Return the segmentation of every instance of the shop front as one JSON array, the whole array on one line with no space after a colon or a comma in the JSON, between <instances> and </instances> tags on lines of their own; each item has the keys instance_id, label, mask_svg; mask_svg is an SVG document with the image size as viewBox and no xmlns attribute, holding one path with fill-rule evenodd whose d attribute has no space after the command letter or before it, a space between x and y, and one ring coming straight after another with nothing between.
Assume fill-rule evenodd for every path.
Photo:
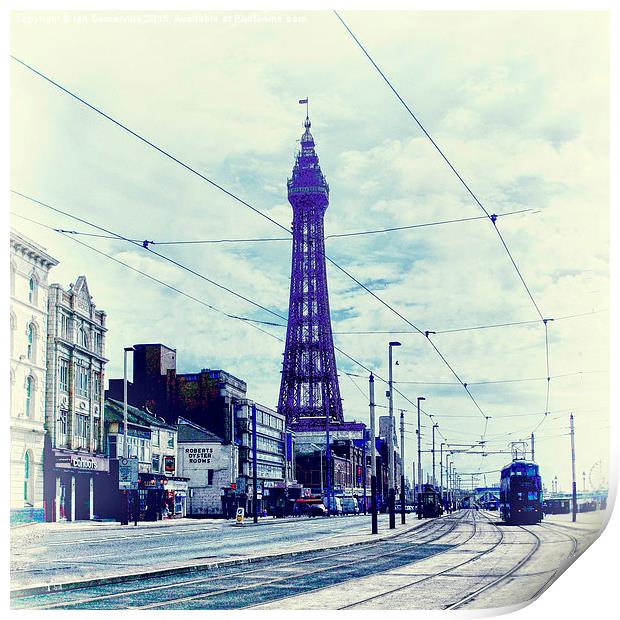
<instances>
[{"instance_id":1,"label":"shop front","mask_svg":"<svg viewBox=\"0 0 620 620\"><path fill-rule=\"evenodd\" d=\"M169 518L182 518L186 516L187 512L187 506L188 486L189 478L173 477L168 477L165 494L165 502L167 510L167 514Z\"/></svg>"},{"instance_id":2,"label":"shop front","mask_svg":"<svg viewBox=\"0 0 620 620\"><path fill-rule=\"evenodd\" d=\"M109 473L109 461L107 457L68 450L48 448L45 455L45 494L45 519L50 522L84 520L90 520L97 517L100 512L100 506L106 494L98 492L103 489L108 485Z\"/></svg>"},{"instance_id":3,"label":"shop front","mask_svg":"<svg viewBox=\"0 0 620 620\"><path fill-rule=\"evenodd\" d=\"M157 521L163 518L166 511L166 493L168 478L164 475L152 473L140 473L138 479L139 511L139 520L150 521Z\"/></svg>"}]
</instances>

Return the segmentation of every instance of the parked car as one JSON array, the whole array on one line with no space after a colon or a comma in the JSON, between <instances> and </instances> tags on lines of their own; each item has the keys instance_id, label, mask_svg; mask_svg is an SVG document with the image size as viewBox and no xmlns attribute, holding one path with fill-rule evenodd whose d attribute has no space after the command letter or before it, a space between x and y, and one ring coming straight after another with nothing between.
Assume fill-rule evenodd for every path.
<instances>
[{"instance_id":1,"label":"parked car","mask_svg":"<svg viewBox=\"0 0 620 620\"><path fill-rule=\"evenodd\" d=\"M323 498L323 504L329 507L330 515L339 515L343 514L343 510L342 499L341 497L332 497L331 500L327 496Z\"/></svg>"},{"instance_id":2,"label":"parked car","mask_svg":"<svg viewBox=\"0 0 620 620\"><path fill-rule=\"evenodd\" d=\"M360 511L358 501L353 497L343 497L341 501L342 501L342 510L343 514L359 514Z\"/></svg>"},{"instance_id":3,"label":"parked car","mask_svg":"<svg viewBox=\"0 0 620 620\"><path fill-rule=\"evenodd\" d=\"M323 503L315 503L317 504L312 504L308 506L307 510L307 514L309 517L320 516L327 516L327 510Z\"/></svg>"}]
</instances>

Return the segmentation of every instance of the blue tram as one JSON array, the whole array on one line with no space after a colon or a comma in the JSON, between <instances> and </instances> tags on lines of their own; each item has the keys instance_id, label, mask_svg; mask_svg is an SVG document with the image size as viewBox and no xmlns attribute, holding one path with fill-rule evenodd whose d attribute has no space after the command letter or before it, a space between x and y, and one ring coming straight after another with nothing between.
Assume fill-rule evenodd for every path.
<instances>
[{"instance_id":1,"label":"blue tram","mask_svg":"<svg viewBox=\"0 0 620 620\"><path fill-rule=\"evenodd\" d=\"M499 507L502 520L510 524L539 523L543 517L543 507L542 484L538 465L534 462L522 460L516 460L502 469L500 481L500 500Z\"/></svg>"}]
</instances>

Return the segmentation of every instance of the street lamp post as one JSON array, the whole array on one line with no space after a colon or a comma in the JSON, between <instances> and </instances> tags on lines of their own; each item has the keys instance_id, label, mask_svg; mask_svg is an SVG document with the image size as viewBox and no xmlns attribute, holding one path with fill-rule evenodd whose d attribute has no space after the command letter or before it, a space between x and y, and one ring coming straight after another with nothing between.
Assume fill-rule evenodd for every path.
<instances>
[{"instance_id":1,"label":"street lamp post","mask_svg":"<svg viewBox=\"0 0 620 620\"><path fill-rule=\"evenodd\" d=\"M394 460L394 426L393 403L393 382L392 351L393 347L401 346L401 342L392 341L388 343L389 369L389 425L388 448L388 474L389 488L388 492L389 512L389 525L390 529L395 529L395 483Z\"/></svg>"},{"instance_id":2,"label":"street lamp post","mask_svg":"<svg viewBox=\"0 0 620 620\"><path fill-rule=\"evenodd\" d=\"M440 502L443 510L444 504L444 499L443 478L443 447L445 444L445 442L441 442L440 447Z\"/></svg>"},{"instance_id":3,"label":"street lamp post","mask_svg":"<svg viewBox=\"0 0 620 620\"><path fill-rule=\"evenodd\" d=\"M400 491L401 513L401 523L406 524L405 499L405 477L404 473L405 453L404 443L405 439L404 416L404 410L401 409L400 414L400 425L401 447L401 470Z\"/></svg>"},{"instance_id":4,"label":"street lamp post","mask_svg":"<svg viewBox=\"0 0 620 620\"><path fill-rule=\"evenodd\" d=\"M128 389L127 366L127 352L134 352L134 347L125 347L123 355L123 367L124 371L123 382L123 456L127 459L129 458L128 433ZM123 519L123 524L128 524L130 515L130 494L134 491L130 490L123 491L125 498L125 505L126 519Z\"/></svg>"},{"instance_id":5,"label":"street lamp post","mask_svg":"<svg viewBox=\"0 0 620 620\"><path fill-rule=\"evenodd\" d=\"M435 429L439 426L436 422L432 427L432 481L434 489L436 486L436 480L435 457Z\"/></svg>"},{"instance_id":6,"label":"street lamp post","mask_svg":"<svg viewBox=\"0 0 620 620\"><path fill-rule=\"evenodd\" d=\"M371 371L369 378L369 397L371 448L371 530L372 534L378 534L377 508L377 487L376 464L375 422L374 382L374 377Z\"/></svg>"},{"instance_id":7,"label":"street lamp post","mask_svg":"<svg viewBox=\"0 0 620 620\"><path fill-rule=\"evenodd\" d=\"M418 496L417 509L418 519L422 519L422 510L421 497L422 479L421 454L421 435L420 412L420 402L427 399L424 397L417 397L417 439L418 461Z\"/></svg>"}]
</instances>

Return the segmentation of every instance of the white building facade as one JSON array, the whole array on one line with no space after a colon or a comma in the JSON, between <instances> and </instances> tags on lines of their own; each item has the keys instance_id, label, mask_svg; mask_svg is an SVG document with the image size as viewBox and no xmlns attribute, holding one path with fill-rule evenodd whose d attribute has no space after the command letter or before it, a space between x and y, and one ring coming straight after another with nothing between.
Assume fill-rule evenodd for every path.
<instances>
[{"instance_id":1,"label":"white building facade","mask_svg":"<svg viewBox=\"0 0 620 620\"><path fill-rule=\"evenodd\" d=\"M92 519L96 512L96 487L107 482L104 478L109 475L109 462L105 453L104 436L104 392L106 313L95 308L85 276L81 276L66 290L58 284L52 284L49 289L48 314L46 425L49 439L46 445L45 486L46 521Z\"/></svg>"},{"instance_id":2,"label":"white building facade","mask_svg":"<svg viewBox=\"0 0 620 620\"><path fill-rule=\"evenodd\" d=\"M219 516L223 514L223 505L222 501L223 489L230 486L230 477L231 459L230 446L226 445L222 439L194 423L183 418L178 418L178 467L179 475L188 479L189 493L187 512L188 516Z\"/></svg>"},{"instance_id":3,"label":"white building facade","mask_svg":"<svg viewBox=\"0 0 620 620\"><path fill-rule=\"evenodd\" d=\"M44 477L43 466L45 427L46 369L46 357L48 310L48 271L59 263L41 247L15 230L10 232L10 429L11 437L10 454L11 524L44 520Z\"/></svg>"}]
</instances>

